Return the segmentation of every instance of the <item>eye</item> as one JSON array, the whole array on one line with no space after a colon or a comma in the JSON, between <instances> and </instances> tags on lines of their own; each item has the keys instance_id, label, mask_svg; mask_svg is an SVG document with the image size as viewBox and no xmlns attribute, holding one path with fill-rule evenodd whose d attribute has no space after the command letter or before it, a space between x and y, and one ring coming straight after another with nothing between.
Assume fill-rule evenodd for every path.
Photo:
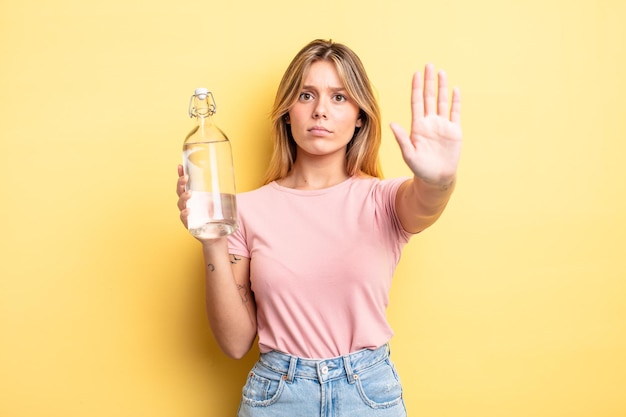
<instances>
[{"instance_id":1,"label":"eye","mask_svg":"<svg viewBox=\"0 0 626 417\"><path fill-rule=\"evenodd\" d=\"M307 92L303 92L299 95L299 99L303 101L308 101L312 99L313 97L311 93Z\"/></svg>"},{"instance_id":2,"label":"eye","mask_svg":"<svg viewBox=\"0 0 626 417\"><path fill-rule=\"evenodd\" d=\"M336 102L343 102L347 101L347 97L344 95L340 94L336 94L333 98Z\"/></svg>"}]
</instances>

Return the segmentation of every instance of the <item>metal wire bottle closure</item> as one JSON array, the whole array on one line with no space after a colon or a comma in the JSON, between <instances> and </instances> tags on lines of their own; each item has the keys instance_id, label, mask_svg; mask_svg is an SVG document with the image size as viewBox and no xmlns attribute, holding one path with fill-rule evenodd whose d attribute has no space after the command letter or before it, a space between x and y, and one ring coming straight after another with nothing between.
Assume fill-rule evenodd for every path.
<instances>
[{"instance_id":1,"label":"metal wire bottle closure","mask_svg":"<svg viewBox=\"0 0 626 417\"><path fill-rule=\"evenodd\" d=\"M190 98L189 106L188 111L190 117L198 117L198 109L194 105L194 98L198 96L198 100L203 100L199 96L204 94L193 94ZM208 91L206 94L209 98L209 112L208 116L211 116L216 113L217 109L215 100L213 96L212 92Z\"/></svg>"}]
</instances>

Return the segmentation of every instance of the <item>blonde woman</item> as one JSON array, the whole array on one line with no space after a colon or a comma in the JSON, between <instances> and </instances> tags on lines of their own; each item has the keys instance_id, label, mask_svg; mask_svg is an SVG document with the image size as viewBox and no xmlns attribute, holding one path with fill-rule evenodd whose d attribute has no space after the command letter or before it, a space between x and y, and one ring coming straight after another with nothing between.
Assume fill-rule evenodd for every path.
<instances>
[{"instance_id":1,"label":"blonde woman","mask_svg":"<svg viewBox=\"0 0 626 417\"><path fill-rule=\"evenodd\" d=\"M390 125L413 177L382 180L378 160L381 137L381 116L369 79L358 56L346 45L317 39L300 50L287 69L279 85L272 114L275 144L264 187L237 195L240 229L229 237L201 242L206 265L206 303L211 329L222 350L231 357L240 358L248 352L257 336L261 354L244 385L238 417L288 416L383 417L406 416L400 381L391 360L388 344L393 333L385 317L392 276L402 250L411 237L433 224L441 215L453 191L461 149L460 92L454 88L449 102L446 74L427 65L423 74L415 73L412 85L412 125L408 132L396 123ZM179 166L178 205L183 224L187 219L186 202L191 195L184 190L187 179Z\"/></svg>"}]
</instances>

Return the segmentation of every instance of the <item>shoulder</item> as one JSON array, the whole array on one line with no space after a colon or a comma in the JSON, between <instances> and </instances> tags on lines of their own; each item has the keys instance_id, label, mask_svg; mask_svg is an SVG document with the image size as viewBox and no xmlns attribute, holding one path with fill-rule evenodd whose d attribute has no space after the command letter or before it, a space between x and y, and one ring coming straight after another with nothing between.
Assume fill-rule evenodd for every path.
<instances>
[{"instance_id":1,"label":"shoulder","mask_svg":"<svg viewBox=\"0 0 626 417\"><path fill-rule=\"evenodd\" d=\"M408 177L404 177L384 179L368 176L357 176L353 182L353 187L358 189L367 190L374 194L383 194L387 195L391 194L395 195L400 186L408 180Z\"/></svg>"},{"instance_id":2,"label":"shoulder","mask_svg":"<svg viewBox=\"0 0 626 417\"><path fill-rule=\"evenodd\" d=\"M273 183L269 183L258 188L251 190L237 193L237 200L252 200L261 198L265 198L269 195L271 195L274 189Z\"/></svg>"},{"instance_id":3,"label":"shoulder","mask_svg":"<svg viewBox=\"0 0 626 417\"><path fill-rule=\"evenodd\" d=\"M279 192L274 183L269 183L258 188L243 192L238 193L236 197L237 210L240 217L256 216L256 214L271 212L275 210L281 206L280 202L285 198L281 196L280 190Z\"/></svg>"}]
</instances>

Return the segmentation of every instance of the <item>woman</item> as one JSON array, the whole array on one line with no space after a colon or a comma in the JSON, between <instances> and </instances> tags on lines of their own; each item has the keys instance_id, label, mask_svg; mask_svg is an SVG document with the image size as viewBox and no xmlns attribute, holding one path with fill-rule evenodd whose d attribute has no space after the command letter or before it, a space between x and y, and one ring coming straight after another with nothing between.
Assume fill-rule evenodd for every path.
<instances>
[{"instance_id":1,"label":"woman","mask_svg":"<svg viewBox=\"0 0 626 417\"><path fill-rule=\"evenodd\" d=\"M275 145L264 187L238 195L239 230L231 237L201 242L206 265L206 295L208 319L219 346L229 357L240 358L248 352L258 334L261 355L245 384L238 416L406 416L401 385L389 355L388 342L393 334L385 315L392 275L404 246L412 236L433 224L443 211L453 191L461 148L460 93L455 88L449 106L446 73L438 73L438 87L433 67L427 64L424 74L415 73L412 86L412 123L410 133L397 124L390 125L413 177L382 180L378 164L378 151L381 139L380 112L368 78L359 58L346 45L317 39L304 47L291 62L279 86L272 114ZM186 224L189 193L185 191L186 178L180 165L177 187L181 220Z\"/></svg>"}]
</instances>

